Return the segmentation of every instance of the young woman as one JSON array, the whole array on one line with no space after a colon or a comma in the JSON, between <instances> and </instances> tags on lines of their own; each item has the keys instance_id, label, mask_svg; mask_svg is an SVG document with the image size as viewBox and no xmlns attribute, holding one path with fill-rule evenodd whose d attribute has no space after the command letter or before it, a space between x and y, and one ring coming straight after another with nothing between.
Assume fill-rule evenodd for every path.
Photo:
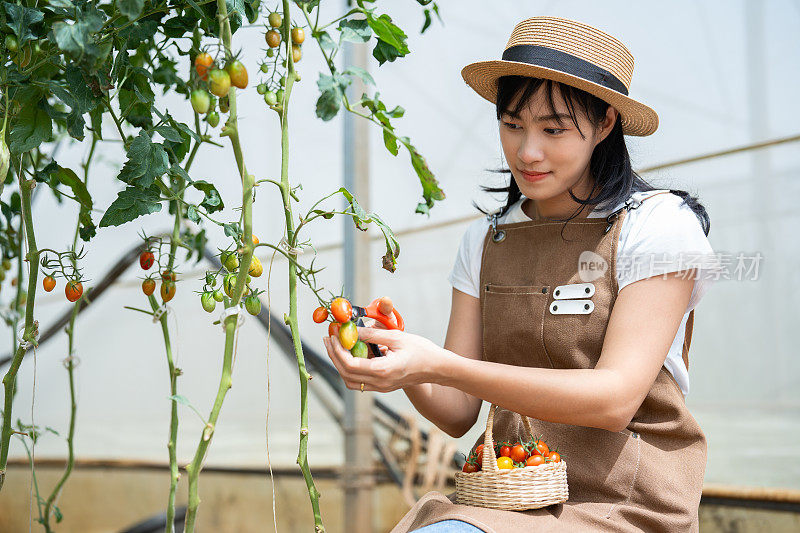
<instances>
[{"instance_id":1,"label":"young woman","mask_svg":"<svg viewBox=\"0 0 800 533\"><path fill-rule=\"evenodd\" d=\"M333 336L324 340L328 353L349 388L385 392L402 388L419 412L454 438L464 435L476 423L483 400L499 406L494 422L494 440L517 440L523 435L521 417L530 417L535 434L557 448L568 465L569 500L563 504L519 513L455 504L455 494L427 493L394 528L392 533L462 531L497 533L560 531L696 531L706 455L705 437L683 401L688 389L688 353L695 307L710 283L699 273L709 263L697 262L697 254L713 254L707 239L709 220L704 208L685 191L655 190L633 171L623 135L647 136L656 130L659 119L653 110L627 96L634 58L620 41L588 25L558 17L534 17L517 24L500 61L478 62L463 68L465 82L496 106L502 149L511 175L508 187L486 190L508 194L504 208L472 224L464 235L450 279L453 286L451 315L444 348L411 333L359 327L360 339L385 346L385 358L354 359Z\"/></svg>"}]
</instances>

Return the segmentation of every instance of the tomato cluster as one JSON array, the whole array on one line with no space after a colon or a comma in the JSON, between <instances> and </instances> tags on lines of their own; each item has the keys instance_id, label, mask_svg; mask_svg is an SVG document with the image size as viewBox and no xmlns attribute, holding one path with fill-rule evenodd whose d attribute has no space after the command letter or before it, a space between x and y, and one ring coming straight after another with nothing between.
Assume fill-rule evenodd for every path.
<instances>
[{"instance_id":1,"label":"tomato cluster","mask_svg":"<svg viewBox=\"0 0 800 533\"><path fill-rule=\"evenodd\" d=\"M351 352L354 357L369 358L369 350L365 342L358 339L358 329L353 319L353 311L351 303L343 297L337 297L332 300L329 306L332 319L328 326L328 335L337 336L343 347ZM379 300L378 308L380 312L388 316L393 313L393 305L390 298L384 297ZM329 310L325 307L319 307L314 310L312 317L315 323L325 322L329 317Z\"/></svg>"},{"instance_id":2,"label":"tomato cluster","mask_svg":"<svg viewBox=\"0 0 800 533\"><path fill-rule=\"evenodd\" d=\"M206 277L206 283L201 294L201 304L204 310L210 313L214 311L218 302L223 302L225 294L232 299L240 266L240 259L238 250L226 250L220 252L220 261L225 271L222 281L221 288L216 288L218 272L207 272ZM246 287L247 291L241 302L247 312L255 316L261 313L262 307L261 301L258 295L264 292L250 287L250 283L253 277L260 277L263 273L263 265L257 257L253 256L246 277ZM259 245L259 239L252 234L252 242L254 246Z\"/></svg>"},{"instance_id":3,"label":"tomato cluster","mask_svg":"<svg viewBox=\"0 0 800 533\"><path fill-rule=\"evenodd\" d=\"M268 17L268 28L264 35L268 47L266 52L267 58L274 58L276 53L280 53L280 46L283 40L281 29L283 22L282 14L273 11ZM257 87L257 92L262 95L266 104L280 114L282 110L286 77L281 75L278 81L280 88L270 88L269 83L260 83ZM292 61L297 64L302 58L302 44L305 39L305 32L303 28L295 26L290 31ZM265 74L270 73L270 65L265 61L260 68L261 72ZM301 78L300 73L295 69L295 80L299 82ZM283 60L282 65L287 67L287 61ZM278 58L271 60L275 63Z\"/></svg>"},{"instance_id":4,"label":"tomato cluster","mask_svg":"<svg viewBox=\"0 0 800 533\"><path fill-rule=\"evenodd\" d=\"M200 80L205 83L192 90L190 94L190 101L193 108L196 113L205 115L205 119L211 127L216 127L219 123L220 117L216 110L216 101L209 93L220 98L219 103L220 111L224 113L229 111L228 94L231 86L243 89L248 85L248 73L246 68L238 59L234 58L228 61L224 68L218 68L213 58L206 52L201 52L195 57L194 64L195 70Z\"/></svg>"},{"instance_id":5,"label":"tomato cluster","mask_svg":"<svg viewBox=\"0 0 800 533\"><path fill-rule=\"evenodd\" d=\"M561 461L561 457L558 452L550 449L544 440L534 438L528 441L506 442L495 443L494 448L498 469L508 469L538 466L547 463L557 463ZM480 444L473 449L462 468L462 472L471 473L482 470L484 444Z\"/></svg>"}]
</instances>

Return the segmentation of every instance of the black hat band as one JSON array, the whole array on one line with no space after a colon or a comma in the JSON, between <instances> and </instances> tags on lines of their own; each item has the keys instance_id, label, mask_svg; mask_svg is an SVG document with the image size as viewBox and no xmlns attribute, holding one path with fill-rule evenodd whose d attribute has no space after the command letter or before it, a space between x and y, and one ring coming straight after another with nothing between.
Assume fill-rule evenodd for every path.
<instances>
[{"instance_id":1,"label":"black hat band","mask_svg":"<svg viewBox=\"0 0 800 533\"><path fill-rule=\"evenodd\" d=\"M587 80L628 96L628 90L621 80L608 71L592 63L567 53L547 47L532 45L516 45L505 50L502 55L503 60L526 63L555 70Z\"/></svg>"}]
</instances>

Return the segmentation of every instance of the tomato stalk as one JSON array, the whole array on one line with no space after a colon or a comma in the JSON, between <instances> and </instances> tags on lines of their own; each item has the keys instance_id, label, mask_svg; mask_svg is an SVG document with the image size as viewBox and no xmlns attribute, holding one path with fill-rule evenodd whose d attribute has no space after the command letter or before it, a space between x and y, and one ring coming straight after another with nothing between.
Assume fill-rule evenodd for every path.
<instances>
[{"instance_id":1,"label":"tomato stalk","mask_svg":"<svg viewBox=\"0 0 800 533\"><path fill-rule=\"evenodd\" d=\"M297 267L293 261L288 261L289 277L289 313L286 321L291 331L300 379L300 401L301 405L300 438L297 460L306 483L314 516L316 533L321 533L325 531L319 506L320 492L315 486L308 462L307 452L309 431L308 416L308 383L310 376L306 368L297 318L298 310L297 285L298 278ZM288 172L289 153L288 116L288 104L296 77L296 73L292 56L290 31L291 15L288 0L282 0L284 14L282 32L286 50L288 70L284 93L284 101L281 106L281 193L285 216L287 242L294 243L295 233L290 194L291 189Z\"/></svg>"},{"instance_id":2,"label":"tomato stalk","mask_svg":"<svg viewBox=\"0 0 800 533\"><path fill-rule=\"evenodd\" d=\"M21 199L22 223L27 241L28 251L26 256L29 272L24 331L21 341L18 345L10 366L2 381L4 386L5 392L2 431L0 435L0 491L4 483L11 433L12 407L16 376L25 353L27 343L35 343L38 332L38 324L34 320L34 313L35 295L37 287L39 263L39 254L37 250L31 210L31 193L36 181L25 179L21 161L17 174Z\"/></svg>"},{"instance_id":3,"label":"tomato stalk","mask_svg":"<svg viewBox=\"0 0 800 533\"><path fill-rule=\"evenodd\" d=\"M50 516L56 500L73 469L75 460L74 451L74 444L75 426L77 405L75 391L74 361L73 357L75 336L75 322L82 303L80 299L74 303L69 325L65 328L68 338L68 354L67 365L70 393L70 409L69 430L67 438L68 458L63 474L53 489L47 500L42 518L42 524L48 533L52 530L50 526ZM93 135L92 142L86 162L83 166L84 170L84 185L88 185L88 173L98 140L97 135ZM73 240L71 257L73 269L77 271L76 249L80 226L80 221L77 221Z\"/></svg>"},{"instance_id":4,"label":"tomato stalk","mask_svg":"<svg viewBox=\"0 0 800 533\"><path fill-rule=\"evenodd\" d=\"M225 397L232 384L232 365L235 337L238 326L238 313L226 317L224 321L225 341L223 363L218 391L192 461L185 467L189 479L188 496L188 505L185 522L185 533L193 533L198 507L200 502L198 490L199 475L202 470L204 457L210 444ZM246 171L238 133L236 89L232 87L228 94L230 115L222 134L229 137L236 161L242 184L242 225L243 229L240 267L230 301L229 307L237 308L245 288L246 280L253 255L252 234L252 211L254 178ZM217 0L218 14L226 56L231 56L231 41L232 37L227 8L225 0Z\"/></svg>"},{"instance_id":5,"label":"tomato stalk","mask_svg":"<svg viewBox=\"0 0 800 533\"><path fill-rule=\"evenodd\" d=\"M176 493L180 476L177 463L177 437L179 420L177 402L171 400L170 428L168 444L168 449L170 468L170 486L168 501L165 532L170 533L174 532L174 524ZM162 314L160 320L170 378L170 390L172 398L177 395L177 378L181 372L176 368L172 353L167 314ZM180 204L183 193L182 183L178 183L178 188L181 192L175 203L175 214L173 230L171 237L167 270L173 272L177 247L180 241L181 213ZM186 172L189 168L200 143L196 142L185 167ZM159 308L158 302L152 294L147 297L154 312ZM196 127L200 125L195 114Z\"/></svg>"},{"instance_id":6,"label":"tomato stalk","mask_svg":"<svg viewBox=\"0 0 800 533\"><path fill-rule=\"evenodd\" d=\"M46 502L44 511L41 520L46 532L50 533L53 530L50 525L50 517L56 500L73 469L75 460L74 451L74 440L77 404L76 400L74 372L75 365L72 357L74 342L75 323L81 304L80 299L74 303L69 325L66 329L68 337L68 349L69 357L67 361L67 368L69 377L70 399L70 409L69 430L67 438L68 454L68 459L64 472L52 491Z\"/></svg>"}]
</instances>

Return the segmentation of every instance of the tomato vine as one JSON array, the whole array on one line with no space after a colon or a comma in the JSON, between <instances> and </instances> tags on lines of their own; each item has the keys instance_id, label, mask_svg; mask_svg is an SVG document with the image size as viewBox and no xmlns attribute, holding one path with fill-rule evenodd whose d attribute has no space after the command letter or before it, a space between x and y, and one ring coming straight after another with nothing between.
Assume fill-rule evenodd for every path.
<instances>
[{"instance_id":1,"label":"tomato vine","mask_svg":"<svg viewBox=\"0 0 800 533\"><path fill-rule=\"evenodd\" d=\"M380 127L386 149L395 157L404 146L422 189L416 212L427 213L444 195L426 161L407 136L400 135L396 123L406 112L399 106L387 106L376 90L350 102L345 89L358 78L370 92L376 83L368 71L351 66L340 70L335 55L346 43L372 45L372 55L381 66L408 55L407 34L372 0L355 0L352 8L328 23L320 23L320 0L280 0L271 10L259 0L49 0L45 5L33 0L5 1L0 12L0 83L4 127L0 131L0 183L11 188L0 196L0 249L3 261L17 260L17 293L4 317L13 328L14 353L5 375L2 429L0 436L0 490L8 458L17 374L27 350L36 346L38 332L35 305L40 266L46 279L42 287L48 292L62 280L73 310L67 331L70 356L74 349L77 311L89 302L82 292L78 238L87 243L103 228L123 225L167 208L173 222L170 235L146 237L141 266L148 272L142 287L151 310L143 311L160 323L170 381L170 422L168 446L170 478L166 531L172 531L180 475L177 456L178 404L189 402L178 394L175 344L163 309L175 293L179 248L199 261L206 246L206 224L222 228L226 241L220 248L223 268L206 274L200 300L207 312L223 304L224 350L218 388L191 461L186 467L189 495L185 531L194 531L199 505L199 479L231 381L236 337L243 310L256 315L260 310L258 279L263 269L255 251L269 249L288 259L289 307L285 320L291 331L300 380L300 437L297 461L306 483L317 531L325 531L309 462L308 381L298 322L298 283L308 286L323 306L330 300L318 284L315 253L308 262L299 255L315 248L301 233L312 222L345 215L363 232L373 223L382 233L386 247L381 267L394 272L401 248L391 229L377 214L365 212L351 192L341 187L318 199L309 210L297 215L292 204L300 201L301 183L293 181L289 167L289 118L294 84L302 78L296 66L313 40L327 67L316 82L320 93L314 104L317 117L328 122L342 109ZM255 89L277 115L281 133L279 178L257 178L248 170L241 144L237 91ZM68 200L78 207L76 230L71 250L37 249L31 196L36 186L49 189L58 201ZM241 185L241 196L233 205L239 219L227 220L224 201L214 182L191 177L192 162L203 146L232 149ZM97 145L120 142L126 158L116 177L122 189L96 222L93 215L98 209L88 187L88 174ZM277 187L284 214L284 231L280 242L260 242L253 237L254 189L267 184ZM73 437L75 432L74 359L67 363L71 394L67 467L50 495L39 508L40 522L51 531L50 516L61 517L56 502L74 465ZM232 38L244 24L255 25L262 19L266 55L251 73ZM82 177L55 159L62 142L83 142L88 129L92 141ZM159 103L155 89L186 97L194 124L183 123ZM423 9L423 33L440 12L432 0L416 0ZM103 119L111 120L115 134L104 138ZM343 198L345 208L328 206ZM31 443L39 435L34 427L30 432ZM25 323L18 336L18 322Z\"/></svg>"}]
</instances>

